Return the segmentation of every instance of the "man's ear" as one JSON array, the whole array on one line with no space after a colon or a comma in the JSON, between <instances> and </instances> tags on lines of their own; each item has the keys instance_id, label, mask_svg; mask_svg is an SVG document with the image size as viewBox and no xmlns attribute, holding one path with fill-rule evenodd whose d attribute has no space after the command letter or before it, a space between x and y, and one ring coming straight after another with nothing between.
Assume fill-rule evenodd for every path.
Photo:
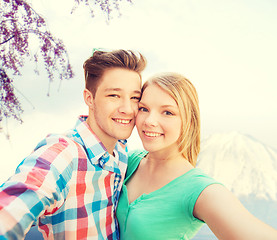
<instances>
[{"instance_id":1,"label":"man's ear","mask_svg":"<svg viewBox=\"0 0 277 240\"><path fill-rule=\"evenodd\" d=\"M88 89L84 89L83 95L84 99L85 102L88 107L91 108L93 107L93 103L94 99L92 94Z\"/></svg>"}]
</instances>

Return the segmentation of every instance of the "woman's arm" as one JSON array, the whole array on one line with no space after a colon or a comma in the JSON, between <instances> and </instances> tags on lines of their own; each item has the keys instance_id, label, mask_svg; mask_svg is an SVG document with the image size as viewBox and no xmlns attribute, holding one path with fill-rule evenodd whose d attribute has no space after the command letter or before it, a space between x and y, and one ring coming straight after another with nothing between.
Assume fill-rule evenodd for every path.
<instances>
[{"instance_id":1,"label":"woman's arm","mask_svg":"<svg viewBox=\"0 0 277 240\"><path fill-rule=\"evenodd\" d=\"M228 190L223 186L218 184L214 184L207 187L200 195L194 207L194 216L206 222L206 223L216 236L218 239L225 240L273 240L277 240L277 230L264 223L247 211L237 198Z\"/></svg>"}]
</instances>

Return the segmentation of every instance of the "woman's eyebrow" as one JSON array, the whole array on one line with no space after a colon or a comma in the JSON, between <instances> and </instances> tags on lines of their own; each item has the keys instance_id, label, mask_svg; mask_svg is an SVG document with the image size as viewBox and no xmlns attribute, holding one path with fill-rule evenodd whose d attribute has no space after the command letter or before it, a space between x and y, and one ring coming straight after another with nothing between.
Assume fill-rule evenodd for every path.
<instances>
[{"instance_id":1,"label":"woman's eyebrow","mask_svg":"<svg viewBox=\"0 0 277 240\"><path fill-rule=\"evenodd\" d=\"M165 105L160 106L160 108L169 108L178 109L178 107L173 105L167 104ZM139 104L142 105L147 106L147 104L140 101Z\"/></svg>"},{"instance_id":2,"label":"woman's eyebrow","mask_svg":"<svg viewBox=\"0 0 277 240\"><path fill-rule=\"evenodd\" d=\"M171 105L163 105L160 107L165 108L179 108L177 106Z\"/></svg>"}]
</instances>

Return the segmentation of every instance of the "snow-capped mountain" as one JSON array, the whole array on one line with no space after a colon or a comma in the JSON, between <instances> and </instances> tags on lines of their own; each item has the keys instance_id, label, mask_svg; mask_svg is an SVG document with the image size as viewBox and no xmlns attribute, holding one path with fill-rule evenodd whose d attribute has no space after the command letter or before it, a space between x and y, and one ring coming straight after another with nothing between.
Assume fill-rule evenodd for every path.
<instances>
[{"instance_id":1,"label":"snow-capped mountain","mask_svg":"<svg viewBox=\"0 0 277 240\"><path fill-rule=\"evenodd\" d=\"M198 159L197 167L201 168L209 175L221 182L237 196L240 197L252 195L259 199L264 199L276 201L277 199L277 151L269 147L249 136L236 132L229 133L212 135L201 142L201 150Z\"/></svg>"},{"instance_id":2,"label":"snow-capped mountain","mask_svg":"<svg viewBox=\"0 0 277 240\"><path fill-rule=\"evenodd\" d=\"M222 183L237 196L242 203L248 210L251 213L264 222L277 229L277 151L269 147L249 136L236 132L215 134L201 141L201 150L198 159L197 167L203 169L206 173ZM201 240L205 239L216 240L216 238L206 224L192 240Z\"/></svg>"}]
</instances>

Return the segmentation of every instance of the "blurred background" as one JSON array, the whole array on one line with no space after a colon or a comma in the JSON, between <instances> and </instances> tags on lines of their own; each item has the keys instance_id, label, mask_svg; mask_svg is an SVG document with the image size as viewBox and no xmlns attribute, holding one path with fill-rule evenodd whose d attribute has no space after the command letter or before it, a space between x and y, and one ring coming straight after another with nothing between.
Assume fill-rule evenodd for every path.
<instances>
[{"instance_id":1,"label":"blurred background","mask_svg":"<svg viewBox=\"0 0 277 240\"><path fill-rule=\"evenodd\" d=\"M201 152L198 165L234 190L232 179L236 179L242 171L236 167L254 165L261 170L254 175L250 174L245 183L260 176L276 175L277 124L277 73L276 69L277 57L277 2L272 0L263 1L259 0L208 0L133 0L132 4L123 0L120 5L120 17L115 10L110 21L96 5L93 18L83 3L71 14L75 1L61 0L37 0L31 2L33 8L46 19L48 27L53 35L63 40L68 52L68 56L75 75L73 79L63 80L55 79L50 85L42 66L38 66L41 70L39 75L34 74L34 66L26 61L21 75L15 78L16 93L24 110L22 124L12 119L2 122L2 132L0 136L0 183L6 180L14 171L16 167L48 133L62 133L75 125L78 115L88 113L82 97L82 92L84 88L83 63L92 53L92 48L116 49L120 48L140 51L148 60L147 68L143 73L143 80L158 72L172 71L181 73L191 80L199 93L202 129L203 149L214 144L215 148L208 148L205 155ZM261 192L274 191L268 198L276 204L277 184L274 180L257 193L249 190L246 195L259 195L259 199L267 199ZM234 171L228 179L216 174L212 169L207 167L208 163L216 169L226 157L227 161L216 172L223 172L232 164ZM129 149L143 147L135 131L129 140ZM265 164L266 152L270 155L268 162L272 169L262 173L260 166ZM256 165L251 162L257 154ZM246 160L242 160L242 154L245 150L248 154L243 154ZM248 188L258 189L256 185ZM222 153L227 151L231 156ZM227 143L220 148L222 142ZM241 195L242 190L236 194ZM261 177L260 182L265 182Z\"/></svg>"}]
</instances>

